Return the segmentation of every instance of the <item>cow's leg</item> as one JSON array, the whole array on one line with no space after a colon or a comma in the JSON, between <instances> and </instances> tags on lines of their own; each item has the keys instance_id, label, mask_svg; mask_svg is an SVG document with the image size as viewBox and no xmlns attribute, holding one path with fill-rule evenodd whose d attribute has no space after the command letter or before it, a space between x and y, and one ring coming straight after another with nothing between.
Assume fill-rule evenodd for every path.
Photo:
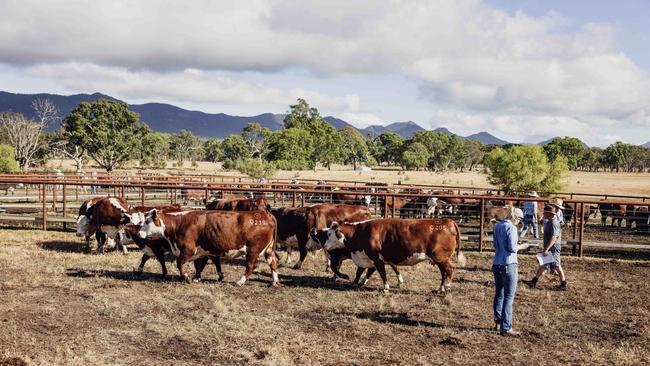
<instances>
[{"instance_id":1,"label":"cow's leg","mask_svg":"<svg viewBox=\"0 0 650 366\"><path fill-rule=\"evenodd\" d=\"M379 273L381 277L384 284L384 292L386 293L388 292L390 287L387 278L385 267L385 263L379 257L376 253L373 253L373 255L368 257L373 261L374 265L374 266Z\"/></svg>"},{"instance_id":2,"label":"cow's leg","mask_svg":"<svg viewBox=\"0 0 650 366\"><path fill-rule=\"evenodd\" d=\"M400 287L404 284L404 280L397 266L392 264L390 264L390 266L398 277L398 283L397 287L399 288Z\"/></svg>"},{"instance_id":3,"label":"cow's leg","mask_svg":"<svg viewBox=\"0 0 650 366\"><path fill-rule=\"evenodd\" d=\"M305 241L299 240L299 249L300 257L298 261L293 267L293 269L300 269L302 265L302 264L306 257L308 252L306 248L306 239Z\"/></svg>"},{"instance_id":4,"label":"cow's leg","mask_svg":"<svg viewBox=\"0 0 650 366\"><path fill-rule=\"evenodd\" d=\"M215 266L218 276L218 281L221 282L222 282L225 277L222 271L221 263L220 261L220 257L218 256L210 256L210 258L213 262Z\"/></svg>"},{"instance_id":5,"label":"cow's leg","mask_svg":"<svg viewBox=\"0 0 650 366\"><path fill-rule=\"evenodd\" d=\"M141 259L139 267L136 270L137 273L142 273L146 262L148 261L150 257L146 254L143 254Z\"/></svg>"},{"instance_id":6,"label":"cow's leg","mask_svg":"<svg viewBox=\"0 0 650 366\"><path fill-rule=\"evenodd\" d=\"M331 268L331 261L330 256L328 252L328 251L323 249L323 253L325 257L327 265L326 266L325 272L328 273L332 271Z\"/></svg>"},{"instance_id":7,"label":"cow's leg","mask_svg":"<svg viewBox=\"0 0 650 366\"><path fill-rule=\"evenodd\" d=\"M98 244L98 253L100 254L104 254L105 250L105 246L107 238L105 234L99 230L98 229L96 233L96 237Z\"/></svg>"},{"instance_id":8,"label":"cow's leg","mask_svg":"<svg viewBox=\"0 0 650 366\"><path fill-rule=\"evenodd\" d=\"M361 283L360 285L361 287L365 287L369 281L370 277L376 272L376 269L373 267L369 267L371 268L368 268L364 279Z\"/></svg>"},{"instance_id":9,"label":"cow's leg","mask_svg":"<svg viewBox=\"0 0 650 366\"><path fill-rule=\"evenodd\" d=\"M127 245L122 244L123 240L122 236L125 235L124 233L120 232L117 235L115 240L117 241L118 245L118 249L125 255L129 254L128 253L128 250L126 246Z\"/></svg>"},{"instance_id":10,"label":"cow's leg","mask_svg":"<svg viewBox=\"0 0 650 366\"><path fill-rule=\"evenodd\" d=\"M357 267L355 278L351 284L351 285L355 286L359 284L359 281L361 277L365 270L365 268L361 267Z\"/></svg>"},{"instance_id":11,"label":"cow's leg","mask_svg":"<svg viewBox=\"0 0 650 366\"><path fill-rule=\"evenodd\" d=\"M177 268L179 272L180 276L182 282L191 283L189 277L185 271L184 268L185 263L187 263L188 259L191 258L192 254L188 252L187 246L183 246L186 248L180 252L178 257L177 260Z\"/></svg>"},{"instance_id":12,"label":"cow's leg","mask_svg":"<svg viewBox=\"0 0 650 366\"><path fill-rule=\"evenodd\" d=\"M438 291L440 293L445 294L450 291L452 278L455 270L455 265L451 262L449 258L444 259L446 260L435 262L440 270L441 274L441 285Z\"/></svg>"},{"instance_id":13,"label":"cow's leg","mask_svg":"<svg viewBox=\"0 0 650 366\"><path fill-rule=\"evenodd\" d=\"M334 278L339 277L344 279L349 280L349 276L340 272L340 269L342 262L346 257L343 255L339 253L332 253L334 254L330 254L331 262L331 268L334 273Z\"/></svg>"},{"instance_id":14,"label":"cow's leg","mask_svg":"<svg viewBox=\"0 0 650 366\"><path fill-rule=\"evenodd\" d=\"M279 284L278 267L278 263L274 254L274 244L273 242L265 249L264 254L265 259L269 265L272 273L272 281L271 286L278 286Z\"/></svg>"},{"instance_id":15,"label":"cow's leg","mask_svg":"<svg viewBox=\"0 0 650 366\"><path fill-rule=\"evenodd\" d=\"M195 274L193 278L193 282L197 283L201 281L201 276L202 272L207 264L207 263L209 259L208 257L204 257L194 260Z\"/></svg>"},{"instance_id":16,"label":"cow's leg","mask_svg":"<svg viewBox=\"0 0 650 366\"><path fill-rule=\"evenodd\" d=\"M286 250L286 256L284 261L286 265L290 265L291 263L291 256L293 249L291 246L287 245Z\"/></svg>"},{"instance_id":17,"label":"cow's leg","mask_svg":"<svg viewBox=\"0 0 650 366\"><path fill-rule=\"evenodd\" d=\"M160 248L154 249L154 253L161 267L161 276L162 278L166 278L168 273L165 260L164 249Z\"/></svg>"},{"instance_id":18,"label":"cow's leg","mask_svg":"<svg viewBox=\"0 0 650 366\"><path fill-rule=\"evenodd\" d=\"M246 269L244 274L241 278L236 284L239 286L242 286L252 274L256 263L260 253L254 248L247 248L246 255Z\"/></svg>"}]
</instances>

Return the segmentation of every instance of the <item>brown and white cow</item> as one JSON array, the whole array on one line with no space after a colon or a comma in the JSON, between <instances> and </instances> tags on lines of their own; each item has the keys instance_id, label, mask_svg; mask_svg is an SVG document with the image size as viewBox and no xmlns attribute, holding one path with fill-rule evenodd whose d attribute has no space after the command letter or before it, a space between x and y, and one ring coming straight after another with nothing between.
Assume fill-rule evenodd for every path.
<instances>
[{"instance_id":1,"label":"brown and white cow","mask_svg":"<svg viewBox=\"0 0 650 366\"><path fill-rule=\"evenodd\" d=\"M90 243L92 235L96 234L96 227L90 225L91 210L92 206L104 197L93 197L83 202L78 211L76 236L81 237L85 237L86 244L89 249L90 247ZM99 243L99 237L98 240Z\"/></svg>"},{"instance_id":2,"label":"brown and white cow","mask_svg":"<svg viewBox=\"0 0 650 366\"><path fill-rule=\"evenodd\" d=\"M200 260L204 264L205 257L221 257L245 253L246 263L246 271L237 284L242 286L250 276L259 257L264 256L272 271L273 285L278 285L277 262L274 254L277 228L276 221L272 214L266 212L197 211L192 211L167 214L154 209L147 214L139 233L140 238L155 239L165 238L169 243L171 251L177 258L177 267L182 279L189 282L189 278L184 269L184 264L190 261ZM201 267L197 266L197 273L196 280L200 278Z\"/></svg>"},{"instance_id":3,"label":"brown and white cow","mask_svg":"<svg viewBox=\"0 0 650 366\"><path fill-rule=\"evenodd\" d=\"M206 210L235 211L269 211L272 209L264 197L258 197L260 198L237 199L218 199L207 204L206 205Z\"/></svg>"},{"instance_id":4,"label":"brown and white cow","mask_svg":"<svg viewBox=\"0 0 650 366\"><path fill-rule=\"evenodd\" d=\"M451 256L457 251L459 262L462 266L464 259L461 250L460 232L456 223L449 219L417 220L383 219L377 219L351 224L344 224L332 223L327 233L328 237L325 246L328 251L345 248L351 252L352 259L357 266L357 274L353 283L358 283L359 279L365 268L375 267L380 274L384 283L384 291L389 291L389 286L386 276L385 263L401 266L411 266L426 260L438 266L441 272L442 281L439 291L443 293L449 291L453 275L456 267L451 261Z\"/></svg>"},{"instance_id":5,"label":"brown and white cow","mask_svg":"<svg viewBox=\"0 0 650 366\"><path fill-rule=\"evenodd\" d=\"M86 204L85 219L82 215L78 218L77 235L81 236L96 229L96 235L98 242L98 252L103 254L107 245L110 249L116 245L116 239L120 239L122 233L122 227L131 221L131 218L129 206L123 198L115 197L108 198L101 198L95 201L91 201L91 205ZM127 247L122 245L120 240L117 243L124 255L128 253ZM80 211L82 211L83 205Z\"/></svg>"}]
</instances>

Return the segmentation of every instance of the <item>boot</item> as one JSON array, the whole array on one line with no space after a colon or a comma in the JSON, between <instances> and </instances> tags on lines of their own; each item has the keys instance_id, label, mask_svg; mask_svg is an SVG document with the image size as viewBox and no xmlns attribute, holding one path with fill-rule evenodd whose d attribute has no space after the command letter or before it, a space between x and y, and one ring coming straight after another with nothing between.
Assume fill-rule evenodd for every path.
<instances>
[{"instance_id":1,"label":"boot","mask_svg":"<svg viewBox=\"0 0 650 366\"><path fill-rule=\"evenodd\" d=\"M534 277L530 280L523 280L522 282L527 285L528 285L528 287L532 289L536 288L537 282L538 282L538 278L536 277Z\"/></svg>"}]
</instances>

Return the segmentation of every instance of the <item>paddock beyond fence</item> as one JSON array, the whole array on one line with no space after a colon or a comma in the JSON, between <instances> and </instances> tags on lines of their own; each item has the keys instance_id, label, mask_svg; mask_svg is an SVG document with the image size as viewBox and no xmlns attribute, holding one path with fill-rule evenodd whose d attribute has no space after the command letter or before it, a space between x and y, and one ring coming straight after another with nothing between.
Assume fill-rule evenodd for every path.
<instances>
[{"instance_id":1,"label":"paddock beyond fence","mask_svg":"<svg viewBox=\"0 0 650 366\"><path fill-rule=\"evenodd\" d=\"M1 207L5 212L0 215L0 221L39 226L45 231L51 225L71 226L76 222L78 208L85 199L96 196L122 196L132 205L151 205L179 203L188 208L203 208L203 200L238 195L264 196L273 207L288 206L305 206L326 202L366 203L375 217L390 217L413 218L429 216L430 198L456 203L436 212L438 216L453 218L459 222L465 243L475 244L477 250L483 251L485 241L489 239L490 220L499 218L499 210L506 202L547 201L540 198L501 196L475 189L474 193L445 186L424 186L386 185L370 182L354 182L348 185L303 183L289 180L258 182L240 177L178 176L166 177L144 176L104 176L93 178L61 175L12 174L0 176L0 184L8 193L0 198ZM582 256L585 247L632 250L650 250L650 237L646 197L635 197L635 200L594 200L564 199L569 213L565 220L572 225L566 227L563 239L576 255ZM604 205L641 209L636 216L609 209L605 212ZM592 213L593 207L600 205L600 225L588 223L592 214L597 218L598 212Z\"/></svg>"}]
</instances>

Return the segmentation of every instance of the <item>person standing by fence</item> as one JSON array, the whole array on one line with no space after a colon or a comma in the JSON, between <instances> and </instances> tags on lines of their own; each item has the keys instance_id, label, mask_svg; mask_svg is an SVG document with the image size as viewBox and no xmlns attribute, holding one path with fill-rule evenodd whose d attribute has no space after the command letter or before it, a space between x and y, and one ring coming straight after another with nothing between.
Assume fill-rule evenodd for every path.
<instances>
[{"instance_id":1,"label":"person standing by fence","mask_svg":"<svg viewBox=\"0 0 650 366\"><path fill-rule=\"evenodd\" d=\"M495 252L492 269L495 282L495 295L493 301L493 307L495 328L501 335L512 336L517 336L521 333L512 330L513 322L512 310L518 279L518 268L517 251L527 248L529 244L518 244L518 233L517 226L524 216L523 211L518 208L508 208L506 218L494 226L493 241Z\"/></svg>"},{"instance_id":2,"label":"person standing by fence","mask_svg":"<svg viewBox=\"0 0 650 366\"><path fill-rule=\"evenodd\" d=\"M539 266L536 274L532 279L522 281L532 288L536 288L539 279L543 276L547 269L553 271L557 271L560 277L560 284L557 289L563 290L567 290L567 283L564 271L561 265L561 260L560 256L561 248L561 237L562 231L560 222L559 222L555 208L549 204L544 209L544 216L545 220L543 240L544 246L542 255L546 256L552 254L553 258L553 262L548 264L543 264Z\"/></svg>"},{"instance_id":3,"label":"person standing by fence","mask_svg":"<svg viewBox=\"0 0 650 366\"><path fill-rule=\"evenodd\" d=\"M537 201L525 201L523 211L524 215L523 222L523 227L520 234L520 239L523 239L526 235L532 225L533 231L533 235L535 239L539 239L538 226L538 218ZM534 198L538 197L537 191L533 191L528 194L528 196Z\"/></svg>"}]
</instances>

